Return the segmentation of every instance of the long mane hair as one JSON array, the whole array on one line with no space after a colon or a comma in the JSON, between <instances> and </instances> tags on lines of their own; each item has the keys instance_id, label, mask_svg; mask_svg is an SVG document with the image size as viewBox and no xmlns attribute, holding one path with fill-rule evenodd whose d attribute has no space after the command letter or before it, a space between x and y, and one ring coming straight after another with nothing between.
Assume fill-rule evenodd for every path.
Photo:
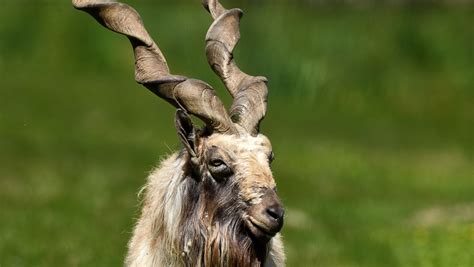
<instances>
[{"instance_id":1,"label":"long mane hair","mask_svg":"<svg viewBox=\"0 0 474 267\"><path fill-rule=\"evenodd\" d=\"M267 243L261 243L251 237L244 226L240 212L241 208L235 203L237 184L229 184L229 191L223 190L213 191L205 181L200 182L193 176L186 153L181 152L173 155L164 161L158 169L152 172L144 189L144 200L142 214L136 226L134 235L129 244L130 251L126 261L127 265L138 266L151 263L151 266L257 266L270 265L274 262L284 261L281 244L271 241ZM272 262L268 262L268 256L272 256ZM201 187L207 187L204 191Z\"/></svg>"}]
</instances>

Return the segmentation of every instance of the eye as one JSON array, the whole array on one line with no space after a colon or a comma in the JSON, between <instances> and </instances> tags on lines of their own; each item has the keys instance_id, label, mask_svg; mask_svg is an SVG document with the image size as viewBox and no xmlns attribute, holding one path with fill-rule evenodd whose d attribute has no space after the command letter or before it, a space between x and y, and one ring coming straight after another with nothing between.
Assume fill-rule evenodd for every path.
<instances>
[{"instance_id":1,"label":"eye","mask_svg":"<svg viewBox=\"0 0 474 267\"><path fill-rule=\"evenodd\" d=\"M214 179L218 182L224 181L227 178L233 174L232 169L221 159L213 159L208 162L208 168L210 173Z\"/></svg>"},{"instance_id":2,"label":"eye","mask_svg":"<svg viewBox=\"0 0 474 267\"><path fill-rule=\"evenodd\" d=\"M269 164L270 163L272 163L274 161L275 157L274 153L272 152L271 152L268 157Z\"/></svg>"},{"instance_id":3,"label":"eye","mask_svg":"<svg viewBox=\"0 0 474 267\"><path fill-rule=\"evenodd\" d=\"M210 165L214 167L218 167L226 164L221 160L219 159L213 159L215 160L211 160L209 164Z\"/></svg>"}]
</instances>

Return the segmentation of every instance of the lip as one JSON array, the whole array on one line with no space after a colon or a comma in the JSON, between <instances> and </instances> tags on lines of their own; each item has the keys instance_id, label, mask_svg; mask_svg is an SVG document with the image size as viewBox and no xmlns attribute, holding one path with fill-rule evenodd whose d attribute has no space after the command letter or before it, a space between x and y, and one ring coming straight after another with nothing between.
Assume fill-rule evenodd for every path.
<instances>
[{"instance_id":1,"label":"lip","mask_svg":"<svg viewBox=\"0 0 474 267\"><path fill-rule=\"evenodd\" d=\"M273 237L277 234L277 232L269 230L268 227L254 218L250 216L248 216L246 220L246 222L247 226L254 236L255 235L257 238L270 239Z\"/></svg>"}]
</instances>

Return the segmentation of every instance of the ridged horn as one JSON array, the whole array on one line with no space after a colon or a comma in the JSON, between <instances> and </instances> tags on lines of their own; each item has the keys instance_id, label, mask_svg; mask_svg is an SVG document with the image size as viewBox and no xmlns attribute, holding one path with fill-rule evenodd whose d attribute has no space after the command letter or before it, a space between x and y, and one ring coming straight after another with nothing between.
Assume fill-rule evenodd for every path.
<instances>
[{"instance_id":1,"label":"ridged horn","mask_svg":"<svg viewBox=\"0 0 474 267\"><path fill-rule=\"evenodd\" d=\"M234 99L230 111L230 116L233 122L240 125L253 135L258 134L260 121L264 118L267 106L267 97L268 91L266 77L248 75L239 69L233 57L233 51L240 38L240 19L244 13L239 9L233 9L227 10L220 4L218 0L203 0L203 5L209 12L214 20L209 29L206 36L206 53L209 65L220 78Z\"/></svg>"},{"instance_id":2,"label":"ridged horn","mask_svg":"<svg viewBox=\"0 0 474 267\"><path fill-rule=\"evenodd\" d=\"M157 45L149 35L144 26L141 18L137 11L128 5L114 1L82 0L73 0L72 3L75 8L86 12L93 16L98 22L110 30L124 35L128 37L134 49L135 61L135 80L139 83L143 85L155 94L167 101L177 108L181 108L201 119L211 130L223 133L232 132L234 127L230 118L223 104L211 86L202 81L181 76L171 74L164 56Z\"/></svg>"}]
</instances>

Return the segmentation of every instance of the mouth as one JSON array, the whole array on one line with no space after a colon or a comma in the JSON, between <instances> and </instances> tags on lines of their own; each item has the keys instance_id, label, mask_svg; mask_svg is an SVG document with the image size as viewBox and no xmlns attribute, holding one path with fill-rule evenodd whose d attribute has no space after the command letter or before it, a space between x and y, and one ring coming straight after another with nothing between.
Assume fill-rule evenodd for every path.
<instances>
[{"instance_id":1,"label":"mouth","mask_svg":"<svg viewBox=\"0 0 474 267\"><path fill-rule=\"evenodd\" d=\"M248 216L245 221L247 227L254 236L259 239L268 241L278 233L278 231L272 231L269 227L250 216Z\"/></svg>"}]
</instances>

